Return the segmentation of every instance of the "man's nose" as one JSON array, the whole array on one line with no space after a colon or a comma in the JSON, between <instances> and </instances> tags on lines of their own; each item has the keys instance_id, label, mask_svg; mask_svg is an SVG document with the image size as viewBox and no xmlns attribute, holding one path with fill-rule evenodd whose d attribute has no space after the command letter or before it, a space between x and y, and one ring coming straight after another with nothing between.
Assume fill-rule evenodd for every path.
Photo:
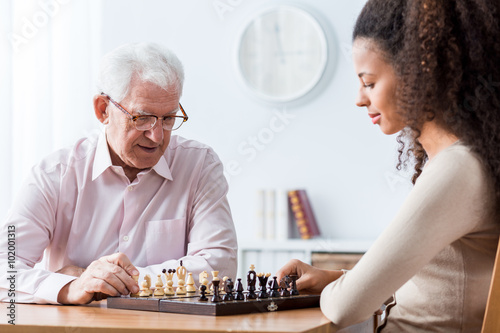
<instances>
[{"instance_id":1,"label":"man's nose","mask_svg":"<svg viewBox=\"0 0 500 333\"><path fill-rule=\"evenodd\" d=\"M155 124L150 130L146 131L145 135L151 140L156 143L158 143L162 142L164 137L164 133L162 120L160 117L157 122Z\"/></svg>"}]
</instances>

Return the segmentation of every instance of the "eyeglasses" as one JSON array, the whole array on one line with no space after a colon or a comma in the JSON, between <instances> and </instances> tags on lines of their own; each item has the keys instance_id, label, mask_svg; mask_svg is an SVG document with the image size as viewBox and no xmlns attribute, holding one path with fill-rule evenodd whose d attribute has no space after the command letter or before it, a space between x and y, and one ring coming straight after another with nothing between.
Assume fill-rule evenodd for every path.
<instances>
[{"instance_id":1,"label":"eyeglasses","mask_svg":"<svg viewBox=\"0 0 500 333\"><path fill-rule=\"evenodd\" d=\"M159 118L163 119L162 120L162 129L170 131L177 130L182 124L188 120L188 117L183 108L179 102L179 108L172 112L172 114L176 113L180 110L184 116L170 115L160 117L153 115L142 115L134 116L131 114L117 102L113 100L110 96L102 92L101 95L102 95L108 98L110 102L124 113L129 116L135 125L136 129L140 131L146 131L152 129L156 124Z\"/></svg>"}]
</instances>

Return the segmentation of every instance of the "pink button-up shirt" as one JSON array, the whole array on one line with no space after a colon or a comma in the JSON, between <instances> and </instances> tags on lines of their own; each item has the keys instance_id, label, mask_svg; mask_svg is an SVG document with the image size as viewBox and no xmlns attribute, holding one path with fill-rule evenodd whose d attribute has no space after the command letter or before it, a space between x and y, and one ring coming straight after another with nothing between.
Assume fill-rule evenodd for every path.
<instances>
[{"instance_id":1,"label":"pink button-up shirt","mask_svg":"<svg viewBox=\"0 0 500 333\"><path fill-rule=\"evenodd\" d=\"M222 164L211 148L198 142L173 136L163 156L153 168L140 172L131 184L121 167L112 165L105 135L100 133L78 141L73 147L55 152L34 167L16 199L2 227L4 237L0 237L0 298L4 301L56 303L59 290L75 277L53 273L68 264L86 268L93 260L117 252L123 252L139 270L142 278L145 274L150 274L155 282L162 269L177 268L181 259L188 272L193 272L196 281L200 271L220 270L219 276L235 277L237 265L237 241L230 210L226 197L228 186L223 174ZM8 258L8 233L15 235L15 264ZM15 297L8 291L12 289L8 277L15 277Z\"/></svg>"}]
</instances>

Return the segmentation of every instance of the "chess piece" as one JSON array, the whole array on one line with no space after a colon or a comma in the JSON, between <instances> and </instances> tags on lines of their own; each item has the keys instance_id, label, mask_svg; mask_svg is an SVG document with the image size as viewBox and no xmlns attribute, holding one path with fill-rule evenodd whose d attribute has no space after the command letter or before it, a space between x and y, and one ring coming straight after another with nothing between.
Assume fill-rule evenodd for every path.
<instances>
[{"instance_id":1,"label":"chess piece","mask_svg":"<svg viewBox=\"0 0 500 333\"><path fill-rule=\"evenodd\" d=\"M280 295L278 291L279 289L279 284L276 276L274 276L272 281L270 281L270 285L269 296L272 297L279 297Z\"/></svg>"},{"instance_id":2,"label":"chess piece","mask_svg":"<svg viewBox=\"0 0 500 333\"><path fill-rule=\"evenodd\" d=\"M244 290L242 282L241 283L241 278L238 278L237 281L235 289L236 289L236 294L235 299L238 300L244 300L245 298L243 292Z\"/></svg>"},{"instance_id":3,"label":"chess piece","mask_svg":"<svg viewBox=\"0 0 500 333\"><path fill-rule=\"evenodd\" d=\"M219 290L221 295L225 294L227 280L229 279L228 276L224 276L219 286Z\"/></svg>"},{"instance_id":4,"label":"chess piece","mask_svg":"<svg viewBox=\"0 0 500 333\"><path fill-rule=\"evenodd\" d=\"M194 280L191 271L190 273L189 271L188 276L186 283L187 287L186 288L187 293L194 293L196 292L196 288Z\"/></svg>"},{"instance_id":5,"label":"chess piece","mask_svg":"<svg viewBox=\"0 0 500 333\"><path fill-rule=\"evenodd\" d=\"M256 278L257 280L255 269L254 271L255 266L251 265L247 275L247 289L248 291L246 299L256 299L257 295L255 294L256 286Z\"/></svg>"},{"instance_id":6,"label":"chess piece","mask_svg":"<svg viewBox=\"0 0 500 333\"><path fill-rule=\"evenodd\" d=\"M213 287L214 292L213 296L211 300L211 301L215 303L223 301L219 294L219 289L220 279L218 279L212 281L214 288Z\"/></svg>"},{"instance_id":7,"label":"chess piece","mask_svg":"<svg viewBox=\"0 0 500 333\"><path fill-rule=\"evenodd\" d=\"M269 296L266 290L267 283L268 279L271 274L272 273L265 273L267 274L262 273L258 273L257 276L259 280L259 289L258 298L264 299L269 297Z\"/></svg>"},{"instance_id":8,"label":"chess piece","mask_svg":"<svg viewBox=\"0 0 500 333\"><path fill-rule=\"evenodd\" d=\"M141 284L141 286L139 294L140 297L150 297L152 294L150 287L151 287L151 279L148 273L144 278L144 280Z\"/></svg>"},{"instance_id":9,"label":"chess piece","mask_svg":"<svg viewBox=\"0 0 500 333\"><path fill-rule=\"evenodd\" d=\"M281 297L289 297L290 295L290 291L288 290L289 286L290 281L291 283L289 276L284 276L280 281L281 292L280 293Z\"/></svg>"},{"instance_id":10,"label":"chess piece","mask_svg":"<svg viewBox=\"0 0 500 333\"><path fill-rule=\"evenodd\" d=\"M208 286L209 282L208 277L208 273L205 271L203 271L203 272L199 274L200 290L201 292L201 287L203 284L206 288L205 289L206 294L210 294L208 290Z\"/></svg>"},{"instance_id":11,"label":"chess piece","mask_svg":"<svg viewBox=\"0 0 500 333\"><path fill-rule=\"evenodd\" d=\"M159 297L160 297L164 296L163 283L161 278L161 274L158 274L157 276L157 280L155 284L155 287L153 295Z\"/></svg>"},{"instance_id":12,"label":"chess piece","mask_svg":"<svg viewBox=\"0 0 500 333\"><path fill-rule=\"evenodd\" d=\"M226 280L225 287L225 293L223 297L223 301L232 301L235 299L233 294L234 284L231 278L229 278Z\"/></svg>"},{"instance_id":13,"label":"chess piece","mask_svg":"<svg viewBox=\"0 0 500 333\"><path fill-rule=\"evenodd\" d=\"M208 297L207 299L206 294L207 286L202 284L201 286L200 284L200 294L199 301L208 301Z\"/></svg>"},{"instance_id":14,"label":"chess piece","mask_svg":"<svg viewBox=\"0 0 500 333\"><path fill-rule=\"evenodd\" d=\"M137 284L138 284L139 276L140 275L133 275L132 277L136 283ZM130 297L139 297L139 293L132 293L131 292Z\"/></svg>"},{"instance_id":15,"label":"chess piece","mask_svg":"<svg viewBox=\"0 0 500 333\"><path fill-rule=\"evenodd\" d=\"M214 286L213 282L216 281L220 281L220 278L218 276L219 271L213 271L211 272L212 274L212 284L210 289L213 294L214 290Z\"/></svg>"},{"instance_id":16,"label":"chess piece","mask_svg":"<svg viewBox=\"0 0 500 333\"><path fill-rule=\"evenodd\" d=\"M173 279L174 273L177 271L174 269L169 269L167 272L164 268L162 272L165 274L166 280L164 291L165 296L171 296L175 295L175 291L173 285Z\"/></svg>"},{"instance_id":17,"label":"chess piece","mask_svg":"<svg viewBox=\"0 0 500 333\"><path fill-rule=\"evenodd\" d=\"M180 265L177 269L178 286L177 287L176 291L176 295L184 295L186 294L185 279L186 273L186 269L183 265L182 267L182 262L181 260Z\"/></svg>"},{"instance_id":18,"label":"chess piece","mask_svg":"<svg viewBox=\"0 0 500 333\"><path fill-rule=\"evenodd\" d=\"M291 275L290 277L291 281L291 285L290 290L291 295L294 296L299 295L299 292L297 288L296 282L298 278L298 276L296 275Z\"/></svg>"}]
</instances>

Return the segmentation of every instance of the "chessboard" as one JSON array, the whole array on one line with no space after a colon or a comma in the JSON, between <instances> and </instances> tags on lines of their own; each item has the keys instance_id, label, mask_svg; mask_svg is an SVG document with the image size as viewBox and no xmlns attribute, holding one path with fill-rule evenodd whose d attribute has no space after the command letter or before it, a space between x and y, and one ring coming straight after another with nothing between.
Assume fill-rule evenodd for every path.
<instances>
[{"instance_id":1,"label":"chessboard","mask_svg":"<svg viewBox=\"0 0 500 333\"><path fill-rule=\"evenodd\" d=\"M276 297L261 299L260 298L254 299L237 300L216 302L209 301L200 301L198 295L194 296L154 298L134 297L125 296L117 297L109 297L107 300L107 307L109 308L150 311L187 314L217 316L244 314L260 312L270 312L282 310L288 310L319 306L319 295L297 295L285 297Z\"/></svg>"},{"instance_id":2,"label":"chessboard","mask_svg":"<svg viewBox=\"0 0 500 333\"><path fill-rule=\"evenodd\" d=\"M295 309L319 306L320 295L300 295L296 287L297 276L286 277L278 282L275 275L269 282L270 273L256 273L252 264L247 275L247 285L246 292L240 277L238 278L235 286L231 278L226 277L219 279L217 270L212 272L213 279L210 284L207 272L202 272L199 277L200 285L198 289L190 272L186 282L186 271L181 262L177 269L162 270L166 280L165 285L159 274L155 287L151 287L151 277L147 274L141 284L141 293L117 297L107 297L107 308L109 308L201 315L220 316ZM177 271L178 285L173 288L173 276ZM258 279L260 288L255 287Z\"/></svg>"}]
</instances>

